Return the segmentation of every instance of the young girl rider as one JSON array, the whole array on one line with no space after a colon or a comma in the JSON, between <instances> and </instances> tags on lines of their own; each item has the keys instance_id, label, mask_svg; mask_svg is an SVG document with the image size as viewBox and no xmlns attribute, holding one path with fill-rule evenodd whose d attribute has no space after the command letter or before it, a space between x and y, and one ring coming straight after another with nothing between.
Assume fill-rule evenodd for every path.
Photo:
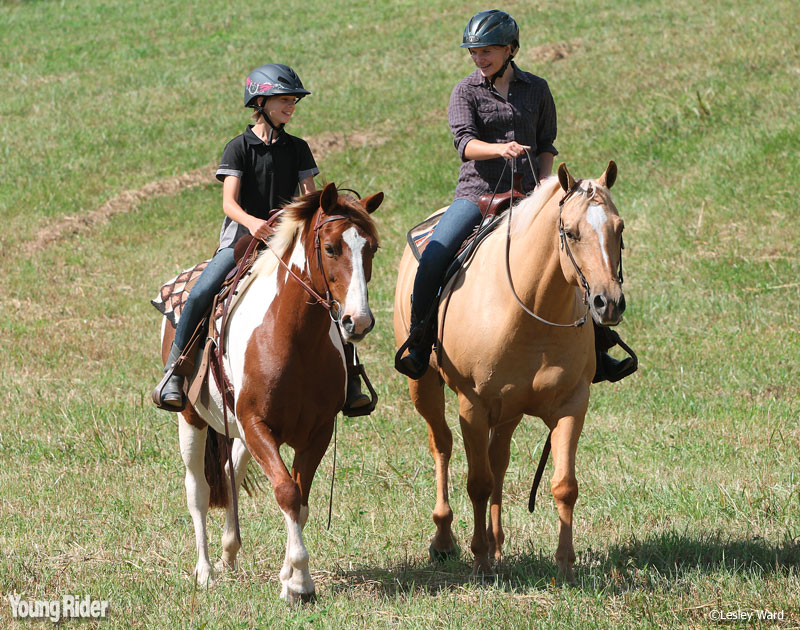
<instances>
[{"instance_id":1,"label":"young girl rider","mask_svg":"<svg viewBox=\"0 0 800 630\"><path fill-rule=\"evenodd\" d=\"M304 194L315 191L314 176L320 173L307 142L285 132L284 127L291 119L298 101L309 93L294 70L284 64L267 64L254 69L245 80L244 106L255 110L254 123L225 146L216 176L223 184L223 210L225 215L220 234L219 248L192 289L180 317L164 373L177 361L199 322L209 309L226 276L234 267L234 245L245 233L262 240L270 235L266 220L279 208L299 193ZM160 400L159 407L176 412L185 409L184 377L174 373L154 395L154 400ZM358 378L348 379L346 408L356 408L369 404L370 398L361 393ZM350 353L354 352L353 347L345 349Z\"/></svg>"},{"instance_id":2,"label":"young girl rider","mask_svg":"<svg viewBox=\"0 0 800 630\"><path fill-rule=\"evenodd\" d=\"M519 49L519 30L515 21L507 12L488 9L473 16L465 28L461 47L467 48L477 69L457 84L452 92L449 105L449 123L462 163L453 202L443 215L421 257L413 287L409 351L400 361L397 369L410 378L418 379L426 372L433 340L423 326L423 321L434 306L443 276L461 244L481 221L478 201L481 195L494 193L497 187L502 192L511 188L511 168L504 168L506 160L517 160L515 170L523 175L522 186L525 194L533 190L535 182L528 160L529 154L535 157L533 165L539 179L550 175L556 150L553 144L557 133L556 109L547 83L544 79L523 71L512 61ZM631 359L619 362L605 353L599 353L598 372L606 371L608 380L613 380Z\"/></svg>"}]
</instances>

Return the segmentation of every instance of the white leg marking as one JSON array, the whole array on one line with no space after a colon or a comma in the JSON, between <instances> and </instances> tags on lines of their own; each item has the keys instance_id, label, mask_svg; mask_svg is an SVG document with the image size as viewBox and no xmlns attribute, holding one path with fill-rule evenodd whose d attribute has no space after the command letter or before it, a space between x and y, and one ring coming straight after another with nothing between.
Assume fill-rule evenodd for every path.
<instances>
[{"instance_id":1,"label":"white leg marking","mask_svg":"<svg viewBox=\"0 0 800 630\"><path fill-rule=\"evenodd\" d=\"M608 266L610 263L605 247L604 236L601 229L604 223L606 223L608 219L604 209L599 204L590 204L588 208L586 218L588 223L593 227L597 234L604 261Z\"/></svg>"},{"instance_id":2,"label":"white leg marking","mask_svg":"<svg viewBox=\"0 0 800 630\"><path fill-rule=\"evenodd\" d=\"M198 557L194 574L199 585L206 585L209 581L213 582L213 572L209 557L206 524L206 518L209 505L210 489L205 477L204 468L205 446L207 435L207 428L197 429L180 417L178 421L180 450L186 469L185 484L188 508L194 524L197 551Z\"/></svg>"},{"instance_id":3,"label":"white leg marking","mask_svg":"<svg viewBox=\"0 0 800 630\"><path fill-rule=\"evenodd\" d=\"M235 515L231 496L227 509L222 539L222 558L215 568L218 570L237 569L237 555L240 548L240 544L236 537L235 524ZM236 438L233 442L233 450L232 454L237 494L246 474L251 455L245 446L242 440ZM229 473L227 463L225 469L225 482L229 483Z\"/></svg>"},{"instance_id":4,"label":"white leg marking","mask_svg":"<svg viewBox=\"0 0 800 630\"><path fill-rule=\"evenodd\" d=\"M308 515L307 508L301 508L298 522L294 521L287 513L283 512L287 530L287 541L285 562L280 574L282 585L281 599L296 599L301 596L314 594L315 587L308 568L309 564L309 556L304 543L302 532L303 525Z\"/></svg>"}]
</instances>

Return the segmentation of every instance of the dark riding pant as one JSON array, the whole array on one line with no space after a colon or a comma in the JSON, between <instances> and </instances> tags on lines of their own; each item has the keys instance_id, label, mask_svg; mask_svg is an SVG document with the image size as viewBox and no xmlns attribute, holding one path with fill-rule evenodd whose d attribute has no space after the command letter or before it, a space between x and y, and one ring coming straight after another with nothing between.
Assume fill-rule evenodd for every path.
<instances>
[{"instance_id":1,"label":"dark riding pant","mask_svg":"<svg viewBox=\"0 0 800 630\"><path fill-rule=\"evenodd\" d=\"M477 205L466 199L456 199L446 211L436 226L429 243L421 256L413 288L413 308L418 321L422 320L431 308L436 297L444 275L462 243L481 221L481 213Z\"/></svg>"},{"instance_id":2,"label":"dark riding pant","mask_svg":"<svg viewBox=\"0 0 800 630\"><path fill-rule=\"evenodd\" d=\"M174 342L177 347L181 349L185 348L199 322L210 308L214 298L228 274L235 267L234 252L233 247L227 247L219 250L204 270L191 290L187 301L182 311L177 328Z\"/></svg>"}]
</instances>

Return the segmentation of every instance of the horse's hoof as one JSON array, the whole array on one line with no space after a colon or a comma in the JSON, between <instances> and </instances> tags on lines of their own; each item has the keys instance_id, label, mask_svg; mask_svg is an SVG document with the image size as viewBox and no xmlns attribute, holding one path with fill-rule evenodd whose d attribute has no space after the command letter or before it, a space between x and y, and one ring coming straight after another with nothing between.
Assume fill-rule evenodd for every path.
<instances>
[{"instance_id":1,"label":"horse's hoof","mask_svg":"<svg viewBox=\"0 0 800 630\"><path fill-rule=\"evenodd\" d=\"M457 547L447 550L436 550L432 544L429 548L429 553L431 561L436 564L445 562L453 559L457 559L459 555L459 551Z\"/></svg>"},{"instance_id":2,"label":"horse's hoof","mask_svg":"<svg viewBox=\"0 0 800 630\"><path fill-rule=\"evenodd\" d=\"M494 576L494 572L490 565L487 561L482 561L475 559L473 566L472 575L478 577L489 577Z\"/></svg>"},{"instance_id":3,"label":"horse's hoof","mask_svg":"<svg viewBox=\"0 0 800 630\"><path fill-rule=\"evenodd\" d=\"M234 572L238 571L238 562L234 562L232 563L221 558L214 566L215 572Z\"/></svg>"},{"instance_id":4,"label":"horse's hoof","mask_svg":"<svg viewBox=\"0 0 800 630\"><path fill-rule=\"evenodd\" d=\"M206 567L197 567L194 572L193 577L196 586L202 588L212 588L215 583L215 573L211 566Z\"/></svg>"},{"instance_id":5,"label":"horse's hoof","mask_svg":"<svg viewBox=\"0 0 800 630\"><path fill-rule=\"evenodd\" d=\"M295 592L284 585L281 594L281 598L291 605L311 603L316 600L315 590L308 593Z\"/></svg>"}]
</instances>

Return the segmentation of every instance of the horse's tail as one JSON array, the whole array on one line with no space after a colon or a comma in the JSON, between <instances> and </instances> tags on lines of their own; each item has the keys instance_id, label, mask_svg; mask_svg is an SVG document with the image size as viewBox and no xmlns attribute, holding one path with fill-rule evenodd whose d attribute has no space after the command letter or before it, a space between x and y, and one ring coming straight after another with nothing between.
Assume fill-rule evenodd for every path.
<instances>
[{"instance_id":1,"label":"horse's tail","mask_svg":"<svg viewBox=\"0 0 800 630\"><path fill-rule=\"evenodd\" d=\"M226 448L224 436L209 427L206 441L205 460L205 476L210 488L210 507L228 508L230 503L230 476L225 470L228 460L228 452ZM264 477L254 473L254 469L249 469L242 482L241 486L251 497L262 492L264 485ZM228 439L228 448L232 447L233 439Z\"/></svg>"},{"instance_id":2,"label":"horse's tail","mask_svg":"<svg viewBox=\"0 0 800 630\"><path fill-rule=\"evenodd\" d=\"M210 507L228 508L230 502L230 477L225 472L225 467L227 460L226 438L209 427L206 441L205 454L205 477L210 487ZM232 440L229 440L228 449L232 444Z\"/></svg>"}]
</instances>

